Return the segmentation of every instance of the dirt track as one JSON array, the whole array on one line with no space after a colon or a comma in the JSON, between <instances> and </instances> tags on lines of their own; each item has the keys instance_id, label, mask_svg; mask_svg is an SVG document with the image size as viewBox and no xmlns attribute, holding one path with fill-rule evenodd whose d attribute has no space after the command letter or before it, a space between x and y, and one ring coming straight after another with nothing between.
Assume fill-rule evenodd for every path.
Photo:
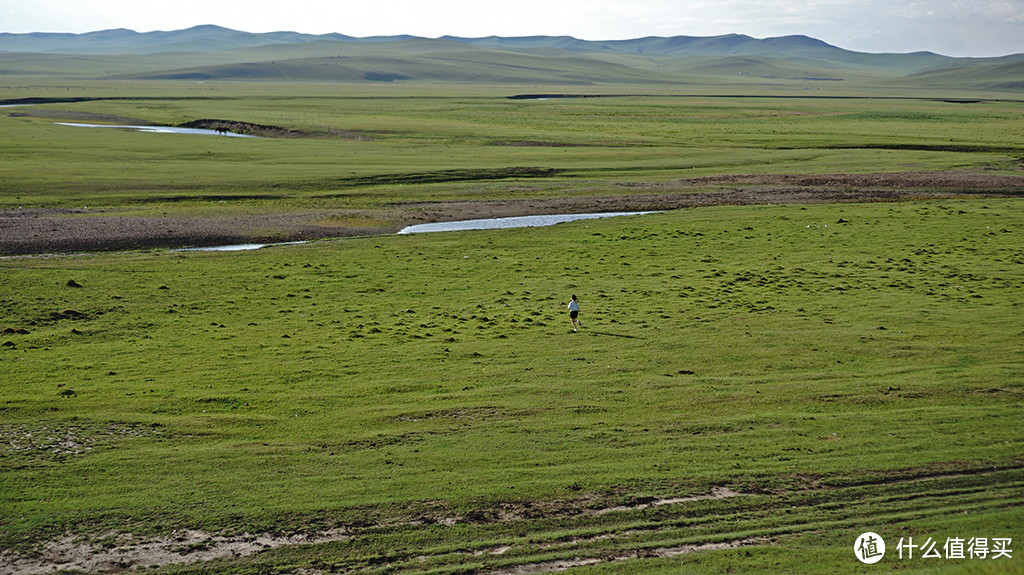
<instances>
[{"instance_id":1,"label":"dirt track","mask_svg":"<svg viewBox=\"0 0 1024 575\"><path fill-rule=\"evenodd\" d=\"M131 217L82 209L34 209L0 210L0 256L84 252L289 241L393 233L405 225L429 222L539 214L663 210L715 205L736 205L897 201L971 196L996 197L1024 197L1024 176L953 171L847 175L735 175L682 179L664 183L621 183L622 195L522 200L437 202L395 206L372 215L391 224L372 228L345 225L333 217L341 213L328 211L219 217Z\"/></svg>"}]
</instances>

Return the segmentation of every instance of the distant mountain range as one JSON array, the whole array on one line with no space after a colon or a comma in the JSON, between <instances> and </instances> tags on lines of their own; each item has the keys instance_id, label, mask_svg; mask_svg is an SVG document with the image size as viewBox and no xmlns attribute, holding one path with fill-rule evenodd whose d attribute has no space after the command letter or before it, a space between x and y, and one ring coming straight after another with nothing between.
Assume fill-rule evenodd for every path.
<instances>
[{"instance_id":1,"label":"distant mountain range","mask_svg":"<svg viewBox=\"0 0 1024 575\"><path fill-rule=\"evenodd\" d=\"M952 58L928 52L901 54L870 54L845 50L804 35L762 39L737 34L709 37L649 37L625 40L591 41L565 36L498 37L470 38L450 36L434 39L405 36L357 38L340 34L311 35L292 32L249 33L207 24L179 31L137 32L121 28L80 34L52 33L0 34L0 74L51 74L97 78L216 80L251 80L367 82L398 81L600 84L642 83L661 84L716 78L743 83L762 80L885 82L897 79L921 86L932 84L1001 91L1024 91L1024 54L992 58Z\"/></svg>"},{"instance_id":2,"label":"distant mountain range","mask_svg":"<svg viewBox=\"0 0 1024 575\"><path fill-rule=\"evenodd\" d=\"M176 31L158 31L141 33L126 29L113 29L79 34L63 33L26 33L22 34L0 33L0 51L75 54L151 54L181 51L190 52L221 51L265 46L319 42L390 42L421 39L413 36L393 36L357 38L340 34L315 35L291 32L249 33L212 25L204 25ZM471 38L447 36L438 39L497 49L548 48L584 53L595 52L665 56L700 55L729 55L802 54L810 56L856 54L806 36L792 36L763 39L756 39L745 35L731 34L711 37L676 36L672 37L649 37L625 40L597 41L581 40L568 36L497 37ZM947 59L931 53L921 52L914 55Z\"/></svg>"},{"instance_id":3,"label":"distant mountain range","mask_svg":"<svg viewBox=\"0 0 1024 575\"><path fill-rule=\"evenodd\" d=\"M357 41L357 39L339 34L313 35L290 32L249 33L212 25L203 25L182 30L145 32L141 33L126 29L114 29L77 34L65 33L26 33L22 34L0 33L0 51L72 54L151 54L171 52L197 52L220 51L273 45L303 43L318 41Z\"/></svg>"}]
</instances>

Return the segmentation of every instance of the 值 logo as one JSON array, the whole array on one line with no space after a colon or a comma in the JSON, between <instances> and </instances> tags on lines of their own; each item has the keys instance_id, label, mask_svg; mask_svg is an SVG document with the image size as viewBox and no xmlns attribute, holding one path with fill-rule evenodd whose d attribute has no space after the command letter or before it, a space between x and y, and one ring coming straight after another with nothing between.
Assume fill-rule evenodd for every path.
<instances>
[{"instance_id":1,"label":"\u503c logo","mask_svg":"<svg viewBox=\"0 0 1024 575\"><path fill-rule=\"evenodd\" d=\"M858 537L854 546L854 550L857 557L862 563L869 564L873 564L881 560L885 552L885 544L883 539L875 533L871 532L866 532Z\"/></svg>"}]
</instances>

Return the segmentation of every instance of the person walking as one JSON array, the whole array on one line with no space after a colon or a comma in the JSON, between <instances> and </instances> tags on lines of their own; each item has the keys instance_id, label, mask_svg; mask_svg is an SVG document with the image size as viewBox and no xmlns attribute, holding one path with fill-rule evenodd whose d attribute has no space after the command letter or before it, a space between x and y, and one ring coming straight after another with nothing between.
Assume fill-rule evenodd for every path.
<instances>
[{"instance_id":1,"label":"person walking","mask_svg":"<svg viewBox=\"0 0 1024 575\"><path fill-rule=\"evenodd\" d=\"M569 303L568 308L573 329L574 332L578 331L578 327L582 327L582 323L579 321L578 316L580 307L576 295L573 294Z\"/></svg>"}]
</instances>

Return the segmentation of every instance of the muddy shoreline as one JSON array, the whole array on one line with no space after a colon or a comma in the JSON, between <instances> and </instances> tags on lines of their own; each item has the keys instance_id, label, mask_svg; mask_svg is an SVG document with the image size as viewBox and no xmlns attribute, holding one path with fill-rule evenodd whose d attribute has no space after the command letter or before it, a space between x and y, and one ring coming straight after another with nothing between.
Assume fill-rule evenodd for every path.
<instances>
[{"instance_id":1,"label":"muddy shoreline","mask_svg":"<svg viewBox=\"0 0 1024 575\"><path fill-rule=\"evenodd\" d=\"M366 213L382 225L371 227L345 224L351 214L344 209L212 217L207 216L135 217L118 215L116 211L35 208L0 210L0 256L51 254L213 246L230 244L282 242L390 234L412 224L485 218L574 213L669 210L719 205L743 205L881 202L970 197L1024 197L1024 176L970 172L911 172L894 174L826 175L736 175L681 179L663 183L621 182L621 195L486 201L450 201L398 205Z\"/></svg>"}]
</instances>

